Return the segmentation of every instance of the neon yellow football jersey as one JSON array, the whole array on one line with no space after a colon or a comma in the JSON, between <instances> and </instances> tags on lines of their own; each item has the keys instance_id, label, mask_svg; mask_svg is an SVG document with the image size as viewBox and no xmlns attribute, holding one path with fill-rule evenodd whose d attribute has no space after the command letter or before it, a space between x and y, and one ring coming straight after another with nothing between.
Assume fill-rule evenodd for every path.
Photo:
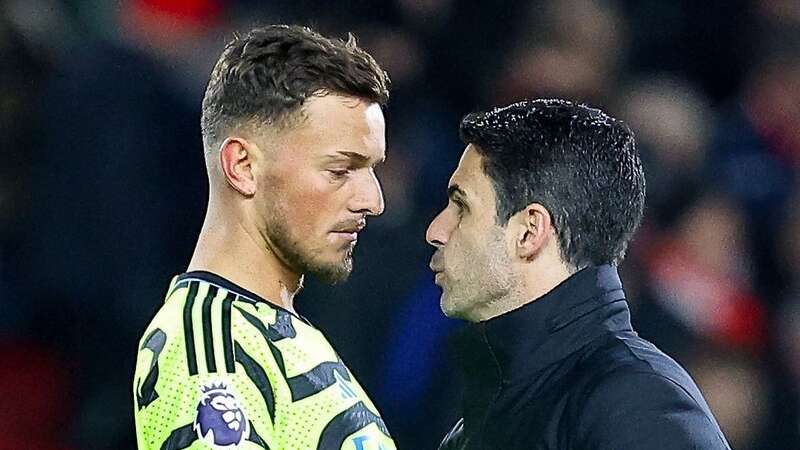
<instances>
[{"instance_id":1,"label":"neon yellow football jersey","mask_svg":"<svg viewBox=\"0 0 800 450\"><path fill-rule=\"evenodd\" d=\"M133 389L137 441L140 450L215 449L324 450L396 450L395 445L376 408L321 332L301 318L214 274L200 271L182 274L172 280L165 302L146 330L139 346Z\"/></svg>"}]
</instances>

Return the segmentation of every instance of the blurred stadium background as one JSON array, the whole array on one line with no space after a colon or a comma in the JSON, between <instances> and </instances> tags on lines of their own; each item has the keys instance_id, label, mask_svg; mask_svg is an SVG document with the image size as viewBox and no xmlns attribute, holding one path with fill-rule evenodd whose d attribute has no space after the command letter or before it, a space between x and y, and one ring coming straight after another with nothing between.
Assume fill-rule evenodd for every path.
<instances>
[{"instance_id":1,"label":"blurred stadium background","mask_svg":"<svg viewBox=\"0 0 800 450\"><path fill-rule=\"evenodd\" d=\"M447 351L451 337L463 325L443 319L427 264L431 251L424 242L424 228L446 200L445 183L463 148L457 137L457 121L467 112L527 97L558 96L588 102L626 120L636 131L649 178L646 220L622 269L639 332L683 363L696 378L735 449L800 449L800 188L800 0L503 0L480 2L451 0L331 1L293 0L7 0L0 2L0 428L0 449L135 449L132 415L131 380L138 338L162 299L170 277L184 270L203 219L206 191L199 126L200 102L210 68L233 31L273 22L302 23L339 36L352 30L390 73L395 85L388 111L388 162L379 172L387 200L387 213L373 221L358 246L354 276L334 289L309 280L298 309L322 328L374 398L402 449L434 448L457 414L460 376Z\"/></svg>"}]
</instances>

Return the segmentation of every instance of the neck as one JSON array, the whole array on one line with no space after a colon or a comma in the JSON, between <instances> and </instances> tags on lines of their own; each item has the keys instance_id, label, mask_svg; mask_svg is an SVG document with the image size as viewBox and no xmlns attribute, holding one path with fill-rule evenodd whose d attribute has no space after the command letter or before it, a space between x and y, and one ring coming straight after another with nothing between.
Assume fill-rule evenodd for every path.
<instances>
[{"instance_id":1,"label":"neck","mask_svg":"<svg viewBox=\"0 0 800 450\"><path fill-rule=\"evenodd\" d=\"M210 204L193 256L186 271L201 270L211 272L223 277L240 286L257 294L272 303L294 313L294 297L302 286L303 276L289 269L271 249L257 230L250 228L242 221L231 221L229 217L239 217L232 213L218 214Z\"/></svg>"}]
</instances>

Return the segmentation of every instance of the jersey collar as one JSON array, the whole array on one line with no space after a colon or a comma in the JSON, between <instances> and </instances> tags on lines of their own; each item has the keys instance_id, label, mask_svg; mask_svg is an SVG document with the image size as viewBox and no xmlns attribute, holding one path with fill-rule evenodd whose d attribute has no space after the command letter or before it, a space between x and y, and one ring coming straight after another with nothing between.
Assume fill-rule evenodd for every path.
<instances>
[{"instance_id":1,"label":"jersey collar","mask_svg":"<svg viewBox=\"0 0 800 450\"><path fill-rule=\"evenodd\" d=\"M311 324L306 318L288 310L229 280L221 276L211 272L200 270L188 272L178 275L173 283L173 290L180 286L183 281L196 280L206 282L238 295L240 300L253 304L264 303L272 308L286 312L308 324Z\"/></svg>"}]
</instances>

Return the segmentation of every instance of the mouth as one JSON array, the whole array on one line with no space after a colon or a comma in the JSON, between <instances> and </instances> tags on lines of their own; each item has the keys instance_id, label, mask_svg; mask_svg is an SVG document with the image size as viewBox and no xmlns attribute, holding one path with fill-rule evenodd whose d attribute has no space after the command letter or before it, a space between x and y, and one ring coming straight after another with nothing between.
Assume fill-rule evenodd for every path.
<instances>
[{"instance_id":1,"label":"mouth","mask_svg":"<svg viewBox=\"0 0 800 450\"><path fill-rule=\"evenodd\" d=\"M353 242L357 241L358 237L358 233L364 229L366 225L366 221L362 219L354 222L347 222L332 231L332 234L338 238L347 241Z\"/></svg>"},{"instance_id":2,"label":"mouth","mask_svg":"<svg viewBox=\"0 0 800 450\"><path fill-rule=\"evenodd\" d=\"M438 250L431 258L429 265L430 270L435 274L442 273L444 271L443 258L440 252Z\"/></svg>"},{"instance_id":3,"label":"mouth","mask_svg":"<svg viewBox=\"0 0 800 450\"><path fill-rule=\"evenodd\" d=\"M439 264L441 262L432 260L429 265L430 270L434 273L434 283L437 285L441 285L441 280L444 276L444 270L443 266Z\"/></svg>"}]
</instances>

